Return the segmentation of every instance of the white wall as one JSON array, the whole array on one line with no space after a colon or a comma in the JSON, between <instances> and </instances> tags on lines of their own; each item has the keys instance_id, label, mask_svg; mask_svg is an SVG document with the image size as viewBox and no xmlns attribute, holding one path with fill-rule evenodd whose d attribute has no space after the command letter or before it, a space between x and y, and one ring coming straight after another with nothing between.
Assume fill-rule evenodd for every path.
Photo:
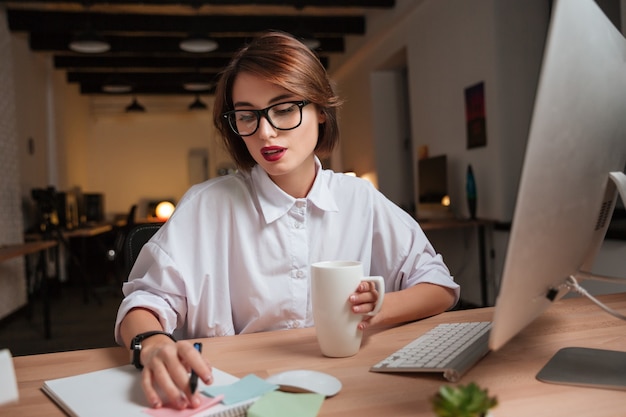
<instances>
[{"instance_id":1,"label":"white wall","mask_svg":"<svg viewBox=\"0 0 626 417\"><path fill-rule=\"evenodd\" d=\"M378 117L382 112L373 110L373 99L381 96L385 79L380 73L397 54L405 50L408 75L413 162L417 160L417 149L423 145L428 146L430 155L446 154L448 158L448 182L454 213L459 217L468 217L464 187L467 164L472 164L478 189L478 217L504 221L511 221L548 21L548 0L477 0L460 2L452 0L427 0L422 2L399 1L395 11L377 15L365 41L355 41L351 55L331 64L331 73L346 101L341 117L342 139L341 164L343 168L355 169L359 175L372 171L381 175L400 175L396 170L384 171L386 167L374 165L379 161L373 153L382 144L393 142L385 135L394 136L393 129L380 130ZM464 289L464 298L479 304L476 234L470 229L451 231L440 231L429 235ZM487 147L467 150L466 143L464 89L478 82L485 83L487 130ZM490 275L493 282L498 274L493 265L500 265L506 246L495 247L496 258L491 264ZM379 180L380 189L398 202L394 188L385 188L385 184L402 182L402 178ZM412 174L417 185L415 162Z\"/></svg>"},{"instance_id":2,"label":"white wall","mask_svg":"<svg viewBox=\"0 0 626 417\"><path fill-rule=\"evenodd\" d=\"M142 204L147 200L166 198L174 198L177 202L190 185L188 166L188 156L191 149L206 149L209 156L209 172L211 177L216 176L218 167L229 160L216 136L209 111L189 112L185 107L193 98L186 98L185 106L180 106L181 110L168 112L150 111L149 100L145 105L148 110L144 113L127 114L122 111L107 114L99 113L92 115L93 120L86 142L86 161L89 167L85 187L92 192L103 192L105 196L106 213L126 213L132 204Z\"/></svg>"},{"instance_id":3,"label":"white wall","mask_svg":"<svg viewBox=\"0 0 626 417\"><path fill-rule=\"evenodd\" d=\"M22 242L23 226L21 212L20 189L20 167L18 155L18 148L19 144L15 119L16 109L15 105L14 70L12 64L12 47L9 40L4 11L0 8L0 63L0 96L0 246ZM0 318L12 312L24 304L26 300L26 287L24 273L24 261L21 257L0 262Z\"/></svg>"}]
</instances>

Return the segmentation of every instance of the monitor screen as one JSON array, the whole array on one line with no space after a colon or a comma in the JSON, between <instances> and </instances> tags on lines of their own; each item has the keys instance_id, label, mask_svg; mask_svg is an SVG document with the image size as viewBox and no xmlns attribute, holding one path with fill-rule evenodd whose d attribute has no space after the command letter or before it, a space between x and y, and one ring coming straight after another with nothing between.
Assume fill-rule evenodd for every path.
<instances>
[{"instance_id":1,"label":"monitor screen","mask_svg":"<svg viewBox=\"0 0 626 417\"><path fill-rule=\"evenodd\" d=\"M430 203L441 204L442 199L448 194L447 183L447 158L445 154L439 156L429 157L418 160L419 196L419 203Z\"/></svg>"},{"instance_id":2,"label":"monitor screen","mask_svg":"<svg viewBox=\"0 0 626 417\"><path fill-rule=\"evenodd\" d=\"M495 350L500 348L568 291L567 282L570 276L579 280L592 277L590 273L592 263L603 241L618 195L615 183L625 179L623 172L626 161L626 41L593 0L558 0L554 5L542 66L505 262L490 337L490 348ZM618 173L614 180L610 175L611 171Z\"/></svg>"},{"instance_id":3,"label":"monitor screen","mask_svg":"<svg viewBox=\"0 0 626 417\"><path fill-rule=\"evenodd\" d=\"M626 161L626 41L593 0L557 0L554 4L535 103L499 294L497 298L490 339L491 350L499 349L547 309L550 305L568 292L568 277L579 279L590 278L591 266L604 238L618 194L615 185L620 179L625 183L623 171ZM618 173L615 180L610 177L611 172Z\"/></svg>"}]
</instances>

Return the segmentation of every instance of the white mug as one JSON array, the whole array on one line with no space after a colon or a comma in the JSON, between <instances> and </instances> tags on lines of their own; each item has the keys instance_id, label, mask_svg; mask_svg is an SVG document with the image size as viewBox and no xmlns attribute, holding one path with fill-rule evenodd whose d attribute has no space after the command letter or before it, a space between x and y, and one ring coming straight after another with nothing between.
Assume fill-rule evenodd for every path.
<instances>
[{"instance_id":1,"label":"white mug","mask_svg":"<svg viewBox=\"0 0 626 417\"><path fill-rule=\"evenodd\" d=\"M375 283L378 294L378 298L374 310L366 315L372 316L378 313L382 305L385 291L384 280L379 276L363 277L363 270L361 262L353 261L328 261L311 264L311 284L312 306L317 339L323 354L330 357L344 357L351 356L357 353L360 347L362 338L362 331L358 329L358 323L362 320L362 316L352 311L352 305L347 298L356 291L360 283L364 281Z\"/></svg>"}]
</instances>

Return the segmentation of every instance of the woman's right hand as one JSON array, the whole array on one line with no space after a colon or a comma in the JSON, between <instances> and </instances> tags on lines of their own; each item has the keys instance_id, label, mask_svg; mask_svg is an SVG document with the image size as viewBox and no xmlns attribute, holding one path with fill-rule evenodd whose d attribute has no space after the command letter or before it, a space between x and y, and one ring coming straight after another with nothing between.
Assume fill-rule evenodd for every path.
<instances>
[{"instance_id":1,"label":"woman's right hand","mask_svg":"<svg viewBox=\"0 0 626 417\"><path fill-rule=\"evenodd\" d=\"M173 342L169 337L162 335L155 335L143 341L140 360L144 367L142 373L142 387L146 397L153 408L159 408L166 404L170 407L178 409L195 408L200 405L200 392L192 393L189 384L191 370L193 369L201 380L206 384L212 383L212 372L210 362L206 359L194 348L192 343L184 340Z\"/></svg>"}]
</instances>

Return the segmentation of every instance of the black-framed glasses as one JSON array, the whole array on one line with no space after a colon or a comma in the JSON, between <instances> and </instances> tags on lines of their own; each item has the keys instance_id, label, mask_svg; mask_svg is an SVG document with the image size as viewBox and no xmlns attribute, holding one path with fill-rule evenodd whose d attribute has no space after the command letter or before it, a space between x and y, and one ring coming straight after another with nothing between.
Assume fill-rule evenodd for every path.
<instances>
[{"instance_id":1,"label":"black-framed glasses","mask_svg":"<svg viewBox=\"0 0 626 417\"><path fill-rule=\"evenodd\" d=\"M223 117L227 119L230 126L234 133L243 137L253 135L257 130L259 126L261 117L265 117L271 125L278 130L291 130L296 128L302 123L302 108L311 103L308 100L281 102L260 110L234 110L223 113Z\"/></svg>"}]
</instances>

